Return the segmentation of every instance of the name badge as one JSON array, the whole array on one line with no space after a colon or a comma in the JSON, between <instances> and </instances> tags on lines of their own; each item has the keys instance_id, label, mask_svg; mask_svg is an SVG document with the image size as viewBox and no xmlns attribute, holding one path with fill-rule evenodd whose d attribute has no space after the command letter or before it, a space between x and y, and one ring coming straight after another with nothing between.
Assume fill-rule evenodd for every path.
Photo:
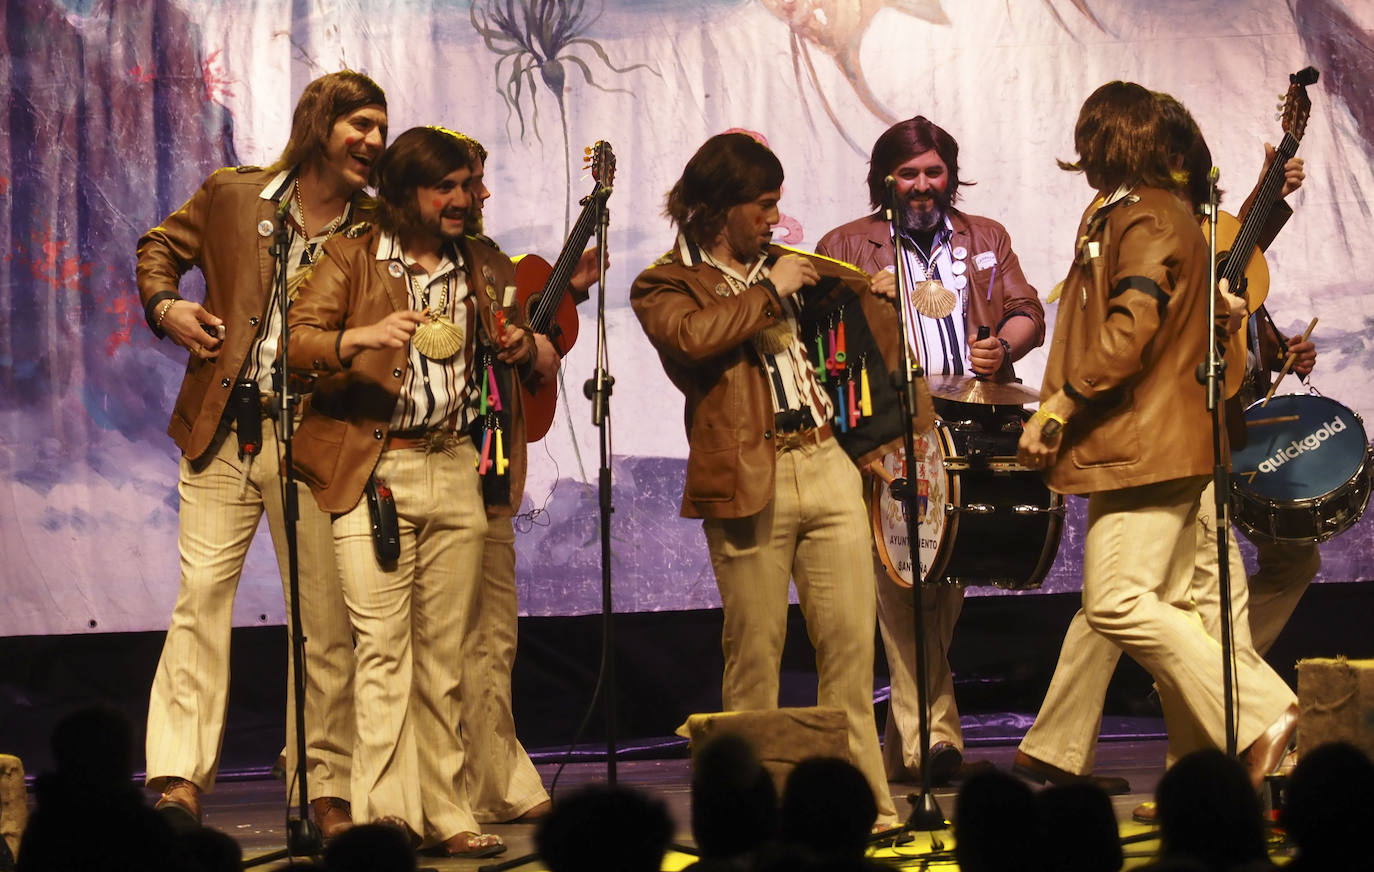
<instances>
[{"instance_id":1,"label":"name badge","mask_svg":"<svg viewBox=\"0 0 1374 872\"><path fill-rule=\"evenodd\" d=\"M974 255L974 263L977 270L986 270L992 268L996 263L996 256L994 252L990 251L986 251Z\"/></svg>"}]
</instances>

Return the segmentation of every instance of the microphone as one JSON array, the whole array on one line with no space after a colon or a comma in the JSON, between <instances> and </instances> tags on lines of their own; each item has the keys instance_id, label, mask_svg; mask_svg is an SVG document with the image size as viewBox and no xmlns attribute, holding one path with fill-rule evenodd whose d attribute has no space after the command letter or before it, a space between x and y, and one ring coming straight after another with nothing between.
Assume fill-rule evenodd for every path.
<instances>
[{"instance_id":1,"label":"microphone","mask_svg":"<svg viewBox=\"0 0 1374 872\"><path fill-rule=\"evenodd\" d=\"M890 223L893 221L896 214L896 179L890 174L884 178L884 184L886 192L886 196L884 202L884 217Z\"/></svg>"}]
</instances>

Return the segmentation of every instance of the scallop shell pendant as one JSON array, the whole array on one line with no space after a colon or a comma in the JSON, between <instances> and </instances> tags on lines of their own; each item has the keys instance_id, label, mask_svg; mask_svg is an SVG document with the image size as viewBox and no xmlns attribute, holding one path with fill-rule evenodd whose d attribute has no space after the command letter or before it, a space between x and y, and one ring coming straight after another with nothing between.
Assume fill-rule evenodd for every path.
<instances>
[{"instance_id":1,"label":"scallop shell pendant","mask_svg":"<svg viewBox=\"0 0 1374 872\"><path fill-rule=\"evenodd\" d=\"M954 309L958 299L957 295L938 281L929 279L917 283L911 293L911 305L921 314L930 318L943 318L949 315Z\"/></svg>"},{"instance_id":2,"label":"scallop shell pendant","mask_svg":"<svg viewBox=\"0 0 1374 872\"><path fill-rule=\"evenodd\" d=\"M429 320L417 326L411 340L414 347L425 357L434 360L446 360L458 352L463 346L464 334L462 329L447 318L431 316Z\"/></svg>"},{"instance_id":3,"label":"scallop shell pendant","mask_svg":"<svg viewBox=\"0 0 1374 872\"><path fill-rule=\"evenodd\" d=\"M789 322L784 319L768 326L755 335L753 340L757 349L765 354L774 355L780 354L788 348L793 341L794 333Z\"/></svg>"}]
</instances>

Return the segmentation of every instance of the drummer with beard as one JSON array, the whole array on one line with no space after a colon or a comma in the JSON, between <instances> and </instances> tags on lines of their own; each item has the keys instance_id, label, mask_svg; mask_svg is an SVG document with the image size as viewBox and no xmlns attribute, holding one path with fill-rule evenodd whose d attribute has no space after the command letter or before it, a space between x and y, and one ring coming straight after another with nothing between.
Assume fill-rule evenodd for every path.
<instances>
[{"instance_id":1,"label":"drummer with beard","mask_svg":"<svg viewBox=\"0 0 1374 872\"><path fill-rule=\"evenodd\" d=\"M894 178L899 207L898 226L903 270L910 280L911 294L904 295L908 337L929 375L984 378L1000 382L1014 380L1013 364L1045 340L1044 310L1034 287L1026 280L1006 230L999 222L956 209L960 185L957 142L948 132L921 115L892 125L873 145L867 181L870 202L875 212L835 228L820 239L815 252L855 265L873 276L873 292L891 297L896 294L891 226L883 214L887 176ZM891 675L891 701L886 725L885 760L887 774L895 780L916 779L922 764L915 672L914 608L909 592L893 583L875 557L879 621ZM963 740L947 652L962 605L963 588L956 584L934 585L922 598L926 635L925 670L930 699L931 784L942 785L958 776L963 768ZM936 410L945 418L981 417L990 409L936 400Z\"/></svg>"}]
</instances>

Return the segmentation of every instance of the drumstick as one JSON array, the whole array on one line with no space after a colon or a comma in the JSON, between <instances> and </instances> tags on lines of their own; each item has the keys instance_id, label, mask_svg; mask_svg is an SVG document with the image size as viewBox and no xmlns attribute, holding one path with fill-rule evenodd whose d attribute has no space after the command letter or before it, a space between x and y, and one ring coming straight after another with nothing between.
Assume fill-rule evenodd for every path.
<instances>
[{"instance_id":1,"label":"drumstick","mask_svg":"<svg viewBox=\"0 0 1374 872\"><path fill-rule=\"evenodd\" d=\"M1285 423L1300 420L1300 415L1285 415L1268 418L1251 420L1246 422L1246 427L1256 427L1281 423Z\"/></svg>"},{"instance_id":2,"label":"drumstick","mask_svg":"<svg viewBox=\"0 0 1374 872\"><path fill-rule=\"evenodd\" d=\"M884 483L889 485L895 480L895 476L885 467L881 461L876 461L869 464L868 470L877 477L881 479Z\"/></svg>"},{"instance_id":3,"label":"drumstick","mask_svg":"<svg viewBox=\"0 0 1374 872\"><path fill-rule=\"evenodd\" d=\"M1279 384L1289 371L1296 358L1295 353L1289 352L1281 369L1278 375L1261 404L1261 408L1265 407L1272 398ZM1309 324L1302 336L1302 340L1306 341L1309 337L1318 321L1318 317L1314 317Z\"/></svg>"}]
</instances>

